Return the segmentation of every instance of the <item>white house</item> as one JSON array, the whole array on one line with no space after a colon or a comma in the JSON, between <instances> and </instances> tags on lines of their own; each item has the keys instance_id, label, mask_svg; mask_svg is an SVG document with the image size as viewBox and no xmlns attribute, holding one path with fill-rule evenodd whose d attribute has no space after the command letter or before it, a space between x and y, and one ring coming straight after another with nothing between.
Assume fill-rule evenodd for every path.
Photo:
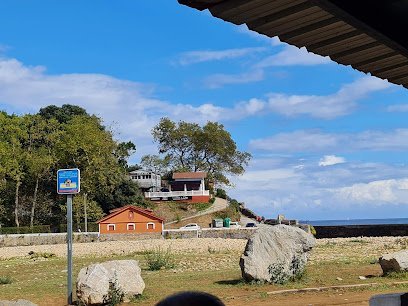
<instances>
[{"instance_id":1,"label":"white house","mask_svg":"<svg viewBox=\"0 0 408 306\"><path fill-rule=\"evenodd\" d=\"M208 202L210 198L209 190L205 190L205 178L207 177L207 173L203 172L183 172L181 173L173 173L173 181L169 185L168 191L154 192L145 192L145 197L151 199L149 200L164 201L168 200L179 201L191 202L193 203Z\"/></svg>"},{"instance_id":2,"label":"white house","mask_svg":"<svg viewBox=\"0 0 408 306\"><path fill-rule=\"evenodd\" d=\"M140 170L134 170L136 171L132 171L128 174L131 180L137 182L140 188L144 191L151 191L156 192L161 190L161 177L160 175L150 171Z\"/></svg>"}]
</instances>

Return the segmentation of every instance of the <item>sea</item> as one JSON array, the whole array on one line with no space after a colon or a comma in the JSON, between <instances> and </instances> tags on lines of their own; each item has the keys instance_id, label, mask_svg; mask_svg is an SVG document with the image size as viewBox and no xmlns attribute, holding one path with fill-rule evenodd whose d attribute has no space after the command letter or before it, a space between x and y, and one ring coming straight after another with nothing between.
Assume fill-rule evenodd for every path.
<instances>
[{"instance_id":1,"label":"sea","mask_svg":"<svg viewBox=\"0 0 408 306\"><path fill-rule=\"evenodd\" d=\"M387 219L358 219L336 220L305 220L299 221L300 223L313 225L314 226L322 226L355 225L371 225L394 224L408 224L408 218L391 218Z\"/></svg>"}]
</instances>

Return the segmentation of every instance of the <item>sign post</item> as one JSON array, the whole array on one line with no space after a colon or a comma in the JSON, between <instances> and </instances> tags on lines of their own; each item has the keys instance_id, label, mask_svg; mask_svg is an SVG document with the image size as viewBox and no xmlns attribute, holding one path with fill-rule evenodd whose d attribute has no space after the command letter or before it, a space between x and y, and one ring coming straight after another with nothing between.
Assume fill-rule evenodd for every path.
<instances>
[{"instance_id":1,"label":"sign post","mask_svg":"<svg viewBox=\"0 0 408 306\"><path fill-rule=\"evenodd\" d=\"M67 299L68 305L72 305L72 291L73 293L72 284L72 209L73 195L80 192L80 169L61 169L57 171L57 193L67 195Z\"/></svg>"}]
</instances>

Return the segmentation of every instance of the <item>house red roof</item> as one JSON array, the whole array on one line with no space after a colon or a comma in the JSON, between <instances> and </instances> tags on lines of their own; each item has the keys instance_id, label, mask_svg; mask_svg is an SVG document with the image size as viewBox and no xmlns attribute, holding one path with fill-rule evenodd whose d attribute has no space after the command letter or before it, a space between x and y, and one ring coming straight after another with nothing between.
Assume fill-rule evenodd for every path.
<instances>
[{"instance_id":1,"label":"house red roof","mask_svg":"<svg viewBox=\"0 0 408 306\"><path fill-rule=\"evenodd\" d=\"M203 179L207 177L207 173L205 172L180 172L178 173L173 173L173 179Z\"/></svg>"},{"instance_id":2,"label":"house red roof","mask_svg":"<svg viewBox=\"0 0 408 306\"><path fill-rule=\"evenodd\" d=\"M164 219L161 218L153 214L151 210L149 209L143 209L143 208L131 205L127 205L120 208L115 208L117 209L110 210L110 214L104 217L95 223L100 223L109 219L114 216L115 216L124 211L128 209L141 213L153 218L164 222Z\"/></svg>"}]
</instances>

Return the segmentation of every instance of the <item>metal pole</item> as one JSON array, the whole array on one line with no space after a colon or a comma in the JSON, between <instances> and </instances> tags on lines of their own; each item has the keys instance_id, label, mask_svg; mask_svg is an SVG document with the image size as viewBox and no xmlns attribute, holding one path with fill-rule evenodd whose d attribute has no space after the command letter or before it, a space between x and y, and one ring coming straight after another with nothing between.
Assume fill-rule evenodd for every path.
<instances>
[{"instance_id":1,"label":"metal pole","mask_svg":"<svg viewBox=\"0 0 408 306\"><path fill-rule=\"evenodd\" d=\"M85 193L84 196L84 210L85 226L85 233L89 232L88 231L87 220L87 193Z\"/></svg>"},{"instance_id":2,"label":"metal pole","mask_svg":"<svg viewBox=\"0 0 408 306\"><path fill-rule=\"evenodd\" d=\"M67 195L67 274L67 286L68 290L67 292L68 296L67 299L68 305L72 305L72 203L73 195Z\"/></svg>"}]
</instances>

